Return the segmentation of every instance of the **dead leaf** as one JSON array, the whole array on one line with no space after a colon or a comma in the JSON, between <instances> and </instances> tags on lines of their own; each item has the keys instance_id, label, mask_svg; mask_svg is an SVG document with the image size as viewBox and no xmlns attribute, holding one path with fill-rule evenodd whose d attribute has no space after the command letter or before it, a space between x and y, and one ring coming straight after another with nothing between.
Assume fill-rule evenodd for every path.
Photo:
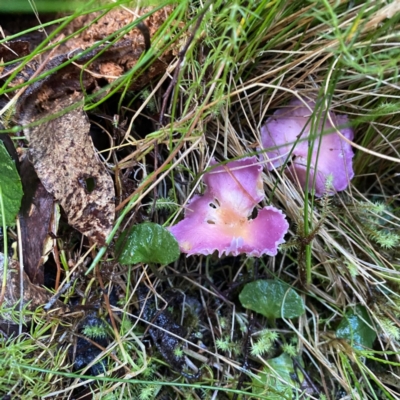
<instances>
[{"instance_id":1,"label":"dead leaf","mask_svg":"<svg viewBox=\"0 0 400 400\"><path fill-rule=\"evenodd\" d=\"M25 158L21 164L21 170L20 174L24 193L19 216L21 229L21 237L24 265L24 269L32 282L39 285L44 283L44 273L42 263L43 250L45 241L49 234L51 217L52 216L54 199L41 183L33 167L28 158Z\"/></svg>"},{"instance_id":2,"label":"dead leaf","mask_svg":"<svg viewBox=\"0 0 400 400\"><path fill-rule=\"evenodd\" d=\"M46 108L41 112L37 112L34 104L25 108L25 113L22 119L23 125L43 120L40 125L30 128L25 128L24 132L29 142L29 156L38 176L46 190L50 193L59 201L67 216L69 224L96 243L103 244L111 231L114 222L115 208L114 201L115 195L113 182L105 167L98 158L91 139L89 135L90 125L83 108L82 95L78 93L68 96L52 100L52 108ZM76 108L56 118L53 115L72 105L78 105Z\"/></svg>"}]
</instances>

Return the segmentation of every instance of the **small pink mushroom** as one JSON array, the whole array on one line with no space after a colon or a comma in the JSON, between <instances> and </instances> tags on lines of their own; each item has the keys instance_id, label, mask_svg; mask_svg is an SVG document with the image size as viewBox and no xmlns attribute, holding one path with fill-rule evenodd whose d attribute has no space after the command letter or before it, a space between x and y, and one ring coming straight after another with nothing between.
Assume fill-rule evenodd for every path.
<instances>
[{"instance_id":1,"label":"small pink mushroom","mask_svg":"<svg viewBox=\"0 0 400 400\"><path fill-rule=\"evenodd\" d=\"M250 217L254 208L265 196L263 188L262 175L262 169L256 157L252 157L230 162L225 165L216 167L209 172L204 174L204 182L208 186L203 196L195 195L187 206L184 219L169 229L178 241L181 251L189 255L198 254L208 255L218 250L220 258L223 254L236 256L244 252L249 256L259 257L265 254L273 256L277 253L278 245L284 242L284 238L289 226L282 212L274 207L269 206L259 210L257 217L252 220ZM212 165L216 164L213 160Z\"/></svg>"},{"instance_id":2,"label":"small pink mushroom","mask_svg":"<svg viewBox=\"0 0 400 400\"><path fill-rule=\"evenodd\" d=\"M313 131L315 138L309 137L312 123L312 112L297 99L290 101L289 106L278 110L266 122L261 129L261 136L263 148L267 150L266 155L269 161L267 165L269 171L285 163L289 156L287 172L293 181L298 181L305 189L307 173L307 161L309 146L313 141L309 180L309 189L312 191L315 179L315 195L319 197L325 193L330 194L346 189L354 174L352 166L353 151L350 145L337 134L331 124L325 111L321 114ZM348 125L347 115L339 115L329 112L331 119L346 139L353 140L354 134L352 129ZM315 108L315 103L308 103L311 109ZM327 188L327 178L331 179L330 186Z\"/></svg>"}]
</instances>

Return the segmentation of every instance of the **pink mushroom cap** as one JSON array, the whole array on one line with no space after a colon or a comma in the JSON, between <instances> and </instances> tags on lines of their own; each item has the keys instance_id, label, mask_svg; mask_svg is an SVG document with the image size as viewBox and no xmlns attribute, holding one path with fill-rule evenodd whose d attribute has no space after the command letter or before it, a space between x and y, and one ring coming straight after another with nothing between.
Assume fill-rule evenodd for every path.
<instances>
[{"instance_id":1,"label":"pink mushroom cap","mask_svg":"<svg viewBox=\"0 0 400 400\"><path fill-rule=\"evenodd\" d=\"M296 99L290 102L289 106L278 110L266 122L261 129L261 136L263 148L267 150L266 154L268 161L267 168L271 170L284 164L291 153L287 170L288 175L295 181L299 181L305 189L307 173L307 160L310 142L312 142L310 135L312 113L300 100ZM309 189L312 191L315 179L315 195L319 197L326 193L331 194L346 189L354 174L352 164L354 153L350 145L335 131L325 111L319 118L317 129L313 129L315 136L311 158L309 181ZM340 131L344 137L352 141L354 137L353 130L348 126L348 119L346 115L337 115L332 112L328 112L335 125ZM326 181L331 176L331 186L327 188ZM308 103L311 109L315 108L315 103Z\"/></svg>"},{"instance_id":2,"label":"pink mushroom cap","mask_svg":"<svg viewBox=\"0 0 400 400\"><path fill-rule=\"evenodd\" d=\"M273 256L277 253L278 245L284 242L284 238L289 226L282 212L274 207L268 206L260 210L256 218L250 219L253 209L264 197L262 177L262 169L256 157L251 157L235 161L216 167L209 172L204 174L204 181L208 187L203 195L195 195L187 206L184 219L169 229L178 241L181 251L190 255L198 254L207 255L218 251L220 258L223 254L236 256L244 252L249 256L259 257L265 254ZM217 164L212 160L212 165Z\"/></svg>"}]
</instances>

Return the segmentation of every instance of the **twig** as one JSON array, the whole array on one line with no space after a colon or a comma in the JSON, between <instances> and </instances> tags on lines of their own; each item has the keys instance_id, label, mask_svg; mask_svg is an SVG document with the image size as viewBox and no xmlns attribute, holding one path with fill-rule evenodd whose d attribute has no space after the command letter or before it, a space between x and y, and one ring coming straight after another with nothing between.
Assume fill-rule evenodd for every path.
<instances>
[{"instance_id":1,"label":"twig","mask_svg":"<svg viewBox=\"0 0 400 400\"><path fill-rule=\"evenodd\" d=\"M303 375L305 379L312 389L313 389L314 393L316 393L320 394L320 391L316 386L312 380L309 375L300 363L295 357L292 357L292 360L295 366L295 367L299 369Z\"/></svg>"},{"instance_id":2,"label":"twig","mask_svg":"<svg viewBox=\"0 0 400 400\"><path fill-rule=\"evenodd\" d=\"M63 287L56 292L44 306L43 309L47 312L55 303L60 297L63 294L69 289L71 288L74 283L78 278L80 276L77 272L74 277L72 277L70 281L66 283Z\"/></svg>"},{"instance_id":3,"label":"twig","mask_svg":"<svg viewBox=\"0 0 400 400\"><path fill-rule=\"evenodd\" d=\"M53 205L53 215L51 224L51 228L50 232L54 235L49 235L52 236L53 244L53 254L57 269L55 285L55 291L57 291L59 287L60 283L61 273L62 267L61 269L60 257L58 249L57 238L56 233L57 235L58 221L58 216L59 210L57 205Z\"/></svg>"},{"instance_id":4,"label":"twig","mask_svg":"<svg viewBox=\"0 0 400 400\"><path fill-rule=\"evenodd\" d=\"M78 278L81 275L77 272L74 272L81 263L83 263L85 267L86 264L84 260L86 260L86 257L90 254L93 249L95 245L93 245L80 259L74 267L72 271L71 272L71 278L69 282L66 282L60 289L59 287L57 291L46 304L43 308L47 312L54 304L59 298L62 294L63 294L70 288L71 288L74 283Z\"/></svg>"},{"instance_id":5,"label":"twig","mask_svg":"<svg viewBox=\"0 0 400 400\"><path fill-rule=\"evenodd\" d=\"M21 230L20 218L18 215L16 222L17 222L18 244L18 252L19 262L20 272L19 270L20 276L20 283L19 281L20 288L20 292L19 311L20 315L19 322L18 334L21 335L22 333L24 320L23 322L23 307L24 301L23 303L24 295L24 266L22 241Z\"/></svg>"}]
</instances>

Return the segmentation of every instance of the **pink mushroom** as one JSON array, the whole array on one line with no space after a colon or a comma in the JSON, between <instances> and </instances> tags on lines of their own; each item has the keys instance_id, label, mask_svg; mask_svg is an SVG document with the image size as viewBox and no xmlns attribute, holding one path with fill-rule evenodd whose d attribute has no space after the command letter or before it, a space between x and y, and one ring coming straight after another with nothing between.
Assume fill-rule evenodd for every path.
<instances>
[{"instance_id":1,"label":"pink mushroom","mask_svg":"<svg viewBox=\"0 0 400 400\"><path fill-rule=\"evenodd\" d=\"M332 126L326 113L316 114L318 118L315 128L313 129L314 137L309 137L312 124L312 112L298 100L296 99L290 102L289 106L278 110L266 122L261 129L261 136L263 148L267 150L266 155L269 162L267 166L269 170L276 168L288 161L287 173L294 181L298 180L305 189L307 173L307 160L309 147L313 142L308 188L312 191L315 179L315 195L319 197L325 193L330 194L346 189L354 174L352 166L353 151L350 145L337 134ZM354 134L352 129L348 126L348 119L346 115L339 115L329 112L331 119L346 139L353 140ZM315 108L315 103L308 103L311 109ZM327 186L327 178L331 180Z\"/></svg>"},{"instance_id":2,"label":"pink mushroom","mask_svg":"<svg viewBox=\"0 0 400 400\"><path fill-rule=\"evenodd\" d=\"M249 256L259 257L265 254L272 256L276 255L278 245L284 242L284 238L289 226L282 212L274 207L268 206L259 210L256 218L252 219L250 217L254 208L265 196L263 188L262 175L262 169L256 157L251 157L235 161L216 167L209 172L204 174L204 181L207 186L204 195L195 195L187 206L184 219L169 229L178 241L181 251L189 255L198 254L208 255L218 250L220 258L223 254L236 256L244 252ZM212 165L216 164L213 160Z\"/></svg>"}]
</instances>

